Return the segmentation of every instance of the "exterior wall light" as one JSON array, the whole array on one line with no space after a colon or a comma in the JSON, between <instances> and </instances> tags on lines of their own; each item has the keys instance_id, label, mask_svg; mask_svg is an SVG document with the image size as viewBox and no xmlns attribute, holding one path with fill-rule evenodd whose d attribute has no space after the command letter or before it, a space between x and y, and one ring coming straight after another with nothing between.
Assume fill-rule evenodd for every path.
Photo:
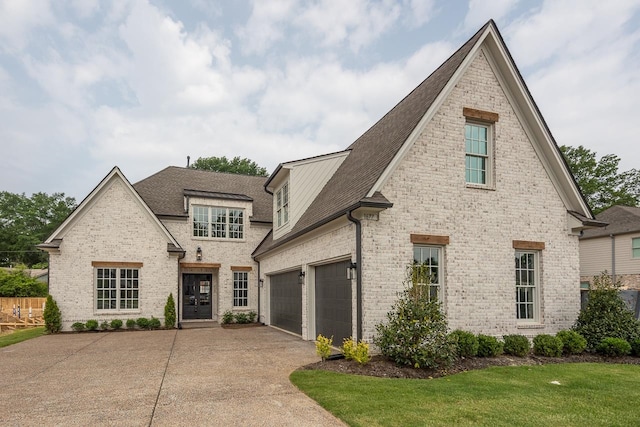
<instances>
[{"instance_id":1,"label":"exterior wall light","mask_svg":"<svg viewBox=\"0 0 640 427\"><path fill-rule=\"evenodd\" d=\"M357 265L355 262L351 262L347 267L346 271L347 279L352 280L357 278Z\"/></svg>"},{"instance_id":2,"label":"exterior wall light","mask_svg":"<svg viewBox=\"0 0 640 427\"><path fill-rule=\"evenodd\" d=\"M202 248L199 246L198 245L196 252L196 259L197 261L201 261L202 259Z\"/></svg>"},{"instance_id":3,"label":"exterior wall light","mask_svg":"<svg viewBox=\"0 0 640 427\"><path fill-rule=\"evenodd\" d=\"M304 284L304 280L306 273L303 271L302 270L299 274L299 284Z\"/></svg>"}]
</instances>

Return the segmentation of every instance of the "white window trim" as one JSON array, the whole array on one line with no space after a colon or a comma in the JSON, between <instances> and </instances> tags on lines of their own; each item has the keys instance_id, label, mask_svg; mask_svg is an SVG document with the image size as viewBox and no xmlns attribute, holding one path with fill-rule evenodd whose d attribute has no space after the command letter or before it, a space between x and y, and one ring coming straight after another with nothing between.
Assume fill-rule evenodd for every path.
<instances>
[{"instance_id":1,"label":"white window trim","mask_svg":"<svg viewBox=\"0 0 640 427\"><path fill-rule=\"evenodd\" d=\"M249 308L249 272L245 271L233 271L233 308ZM242 296L236 296L236 291L246 291L246 297ZM246 305L236 305L236 301L242 301L246 300ZM237 283L241 283L246 286L242 288L236 288Z\"/></svg>"},{"instance_id":2,"label":"white window trim","mask_svg":"<svg viewBox=\"0 0 640 427\"><path fill-rule=\"evenodd\" d=\"M246 210L242 208L234 207L200 205L194 205L191 211L190 223L191 231L191 238L195 240L210 240L219 241L242 242L246 241L247 225L246 214ZM205 208L207 211L207 236L194 236L194 215L197 208ZM225 218L225 237L213 237L214 231L212 221L212 210L215 209L225 210L226 213ZM238 211L242 212L242 237L238 238L234 238L230 237L231 232L230 213L232 211Z\"/></svg>"},{"instance_id":3,"label":"white window trim","mask_svg":"<svg viewBox=\"0 0 640 427\"><path fill-rule=\"evenodd\" d=\"M631 259L638 260L636 259L640 259L640 256L634 256L634 249L640 249L640 237L634 237L636 238L631 238ZM638 247L635 247L634 245L634 241L638 241Z\"/></svg>"},{"instance_id":4,"label":"white window trim","mask_svg":"<svg viewBox=\"0 0 640 427\"><path fill-rule=\"evenodd\" d=\"M120 313L137 313L141 311L141 268L121 266L123 267L94 267L94 274L93 272L94 279L93 283L94 299L94 312L97 314ZM115 276L116 284L115 290L116 292L116 308L98 308L98 269L105 270L116 270ZM137 289L138 293L137 301L138 308L120 308L121 297L120 294L121 290L126 289L121 287L121 270L137 270L138 275L137 279L138 285Z\"/></svg>"},{"instance_id":5,"label":"white window trim","mask_svg":"<svg viewBox=\"0 0 640 427\"><path fill-rule=\"evenodd\" d=\"M275 193L274 204L275 209L274 216L277 229L278 228L285 226L289 223L290 215L290 188L289 181L286 181L283 185L278 188ZM285 201L285 193L286 195L286 204ZM286 194L284 191L286 188Z\"/></svg>"},{"instance_id":6,"label":"white window trim","mask_svg":"<svg viewBox=\"0 0 640 427\"><path fill-rule=\"evenodd\" d=\"M494 171L494 160L495 156L494 145L494 125L495 124L467 119L465 123L465 132L463 132L465 153L465 171L464 175L465 185L470 188L495 189ZM487 149L486 162L485 183L483 184L479 183L467 182L466 177L466 159L468 155L475 155L471 153L466 152L466 125L481 127L487 128Z\"/></svg>"},{"instance_id":7,"label":"white window trim","mask_svg":"<svg viewBox=\"0 0 640 427\"><path fill-rule=\"evenodd\" d=\"M416 248L423 248L434 249L438 250L438 276L438 280L437 284L431 283L428 285L431 287L436 287L437 291L438 301L444 303L444 246L436 245L414 244L412 249L414 252ZM415 255L412 264L412 268L415 264Z\"/></svg>"},{"instance_id":8,"label":"white window trim","mask_svg":"<svg viewBox=\"0 0 640 427\"><path fill-rule=\"evenodd\" d=\"M537 325L541 324L541 294L540 290L541 286L541 282L540 278L541 272L541 251L533 250L516 250L514 254L514 259L520 254L534 254L534 281L533 304L533 318L529 319L524 319L518 318L519 312L518 291L519 287L516 282L514 282L516 293L515 299L516 315L516 320L519 325ZM517 275L517 271L514 265L514 271Z\"/></svg>"}]
</instances>

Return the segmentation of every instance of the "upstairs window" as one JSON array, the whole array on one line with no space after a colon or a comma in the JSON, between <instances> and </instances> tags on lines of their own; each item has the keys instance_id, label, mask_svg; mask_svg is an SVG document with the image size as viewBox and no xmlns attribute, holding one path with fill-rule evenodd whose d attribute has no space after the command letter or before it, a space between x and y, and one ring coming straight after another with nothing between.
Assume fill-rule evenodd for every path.
<instances>
[{"instance_id":1,"label":"upstairs window","mask_svg":"<svg viewBox=\"0 0 640 427\"><path fill-rule=\"evenodd\" d=\"M632 241L632 257L635 258L640 258L640 238L633 238Z\"/></svg>"},{"instance_id":2,"label":"upstairs window","mask_svg":"<svg viewBox=\"0 0 640 427\"><path fill-rule=\"evenodd\" d=\"M277 227L281 226L288 223L289 219L289 192L288 183L285 183L276 193L276 209Z\"/></svg>"},{"instance_id":3,"label":"upstairs window","mask_svg":"<svg viewBox=\"0 0 640 427\"><path fill-rule=\"evenodd\" d=\"M490 151L490 127L485 125L467 123L465 126L465 135L466 157L465 173L466 183L478 185L488 185L489 183L491 160L489 155Z\"/></svg>"},{"instance_id":4,"label":"upstairs window","mask_svg":"<svg viewBox=\"0 0 640 427\"><path fill-rule=\"evenodd\" d=\"M219 239L244 239L244 210L218 207L194 206L193 211L193 237L207 237Z\"/></svg>"}]
</instances>

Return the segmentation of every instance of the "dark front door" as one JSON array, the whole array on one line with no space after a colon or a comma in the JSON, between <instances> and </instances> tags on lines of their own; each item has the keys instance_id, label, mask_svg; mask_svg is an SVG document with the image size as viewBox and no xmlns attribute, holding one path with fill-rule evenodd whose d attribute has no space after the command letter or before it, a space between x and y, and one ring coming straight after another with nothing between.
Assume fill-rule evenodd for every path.
<instances>
[{"instance_id":1,"label":"dark front door","mask_svg":"<svg viewBox=\"0 0 640 427\"><path fill-rule=\"evenodd\" d=\"M182 294L183 308L183 319L212 319L212 274L183 274L182 280L183 284L182 286L183 290Z\"/></svg>"}]
</instances>

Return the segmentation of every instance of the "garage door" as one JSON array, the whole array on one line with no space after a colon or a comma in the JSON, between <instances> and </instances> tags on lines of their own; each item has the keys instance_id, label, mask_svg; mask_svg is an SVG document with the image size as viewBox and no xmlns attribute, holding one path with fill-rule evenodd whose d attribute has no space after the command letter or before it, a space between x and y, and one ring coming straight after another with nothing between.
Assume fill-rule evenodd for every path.
<instances>
[{"instance_id":1,"label":"garage door","mask_svg":"<svg viewBox=\"0 0 640 427\"><path fill-rule=\"evenodd\" d=\"M316 267L315 303L316 333L328 337L333 336L333 343L337 346L342 345L343 338L352 337L352 301L351 282L346 275L346 271L351 261L345 261Z\"/></svg>"},{"instance_id":2,"label":"garage door","mask_svg":"<svg viewBox=\"0 0 640 427\"><path fill-rule=\"evenodd\" d=\"M270 324L297 334L302 334L302 287L299 283L299 278L300 270L270 276Z\"/></svg>"}]
</instances>

